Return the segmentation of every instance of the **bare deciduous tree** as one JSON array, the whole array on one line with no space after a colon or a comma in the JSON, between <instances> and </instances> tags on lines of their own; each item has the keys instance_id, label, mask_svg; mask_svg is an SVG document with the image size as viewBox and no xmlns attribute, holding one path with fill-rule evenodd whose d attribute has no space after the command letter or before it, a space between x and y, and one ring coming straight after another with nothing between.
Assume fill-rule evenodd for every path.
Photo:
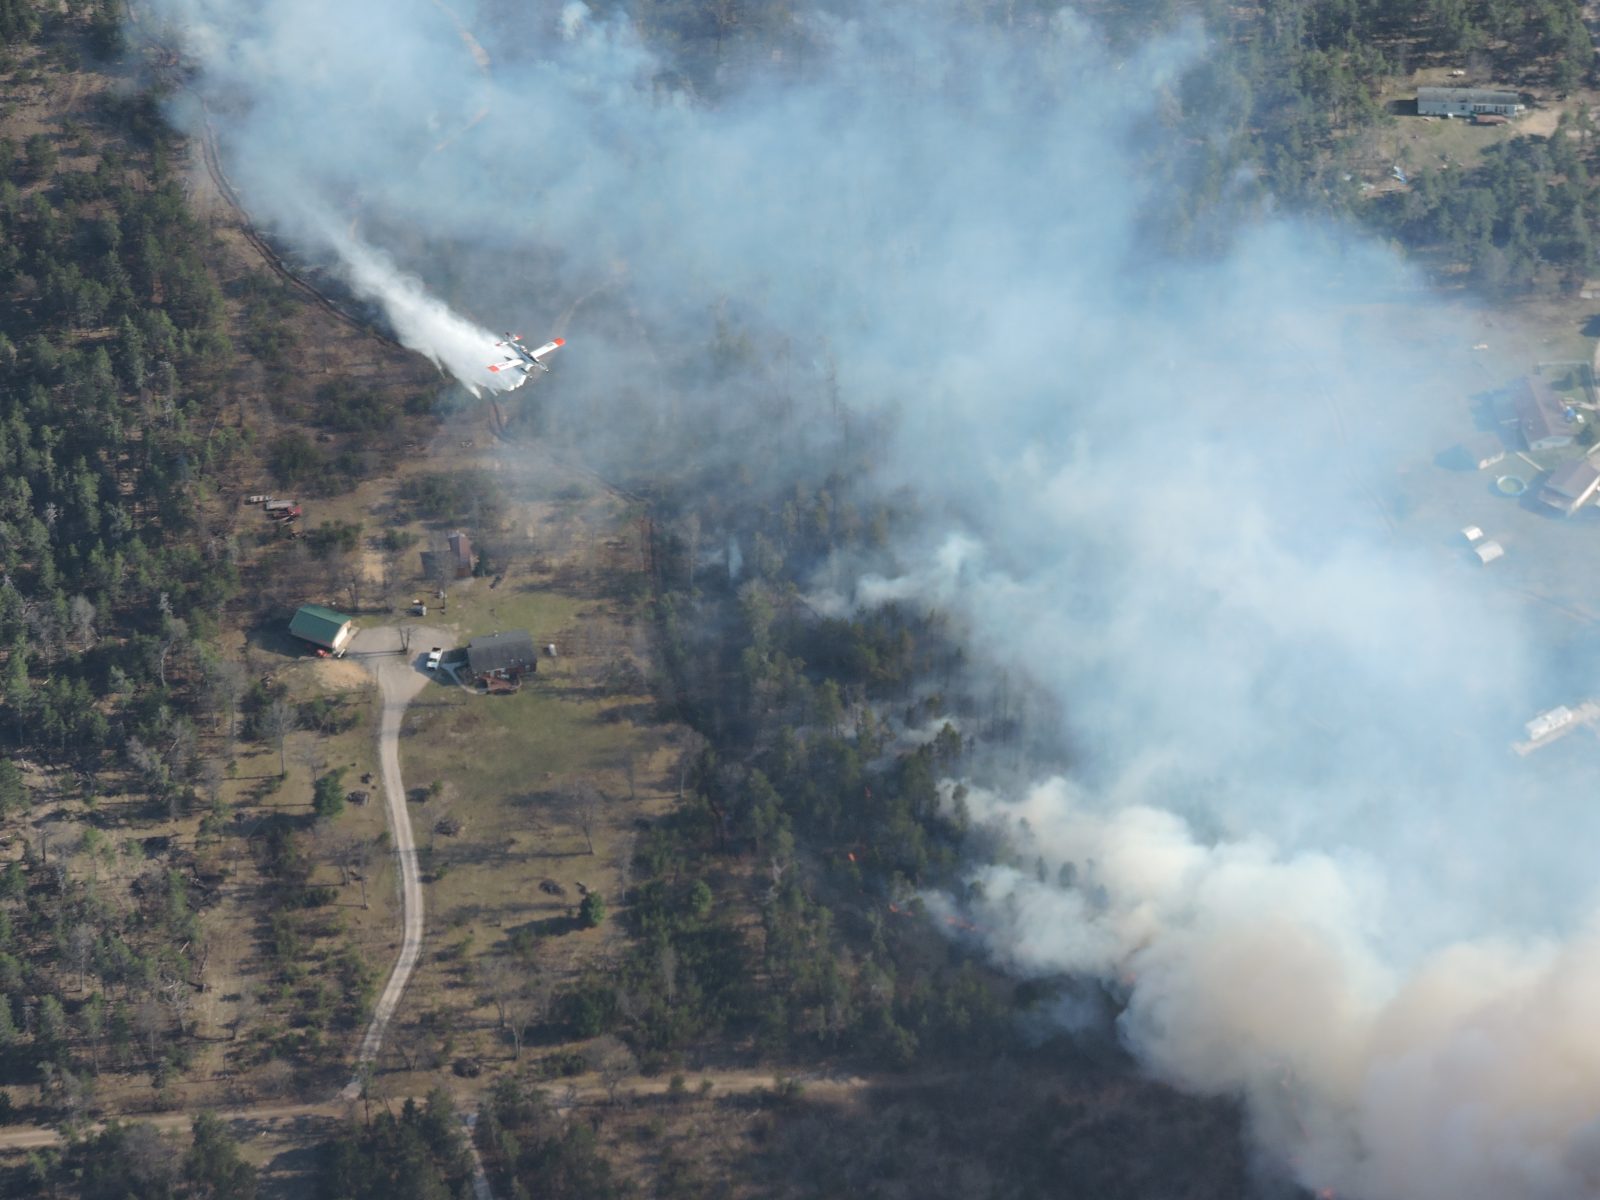
<instances>
[{"instance_id":1,"label":"bare deciduous tree","mask_svg":"<svg viewBox=\"0 0 1600 1200\"><path fill-rule=\"evenodd\" d=\"M363 910L370 909L367 887L370 870L377 844L373 841L359 838L350 850L348 868L360 885Z\"/></svg>"},{"instance_id":2,"label":"bare deciduous tree","mask_svg":"<svg viewBox=\"0 0 1600 1200\"><path fill-rule=\"evenodd\" d=\"M97 938L93 929L84 924L78 924L72 928L68 935L65 950L65 957L68 967L79 975L79 992L86 991L86 978L88 967L92 959Z\"/></svg>"},{"instance_id":3,"label":"bare deciduous tree","mask_svg":"<svg viewBox=\"0 0 1600 1200\"><path fill-rule=\"evenodd\" d=\"M166 672L171 653L185 643L189 637L187 623L181 618L169 615L163 618L160 636L154 648L153 656L159 682L161 687L166 688Z\"/></svg>"},{"instance_id":4,"label":"bare deciduous tree","mask_svg":"<svg viewBox=\"0 0 1600 1200\"><path fill-rule=\"evenodd\" d=\"M399 580L399 567L400 555L396 552L386 549L380 558L380 586L383 598L392 607L394 603L394 592Z\"/></svg>"},{"instance_id":5,"label":"bare deciduous tree","mask_svg":"<svg viewBox=\"0 0 1600 1200\"><path fill-rule=\"evenodd\" d=\"M313 738L301 746L297 756L300 762L307 768L312 785L314 788L326 764L326 757L319 738Z\"/></svg>"},{"instance_id":6,"label":"bare deciduous tree","mask_svg":"<svg viewBox=\"0 0 1600 1200\"><path fill-rule=\"evenodd\" d=\"M391 1025L388 1037L389 1042L405 1064L407 1070L415 1071L424 1059L426 1053L432 1043L425 1030L415 1026L397 1026Z\"/></svg>"},{"instance_id":7,"label":"bare deciduous tree","mask_svg":"<svg viewBox=\"0 0 1600 1200\"><path fill-rule=\"evenodd\" d=\"M263 714L262 728L268 738L275 742L280 754L280 776L287 776L286 747L286 738L297 728L298 722L297 708L281 697L273 700Z\"/></svg>"},{"instance_id":8,"label":"bare deciduous tree","mask_svg":"<svg viewBox=\"0 0 1600 1200\"><path fill-rule=\"evenodd\" d=\"M496 1008L498 1027L505 1030L508 1020L508 1006L523 974L517 965L502 957L485 958L479 966L478 977L486 995Z\"/></svg>"},{"instance_id":9,"label":"bare deciduous tree","mask_svg":"<svg viewBox=\"0 0 1600 1200\"><path fill-rule=\"evenodd\" d=\"M159 1047L162 1036L168 1031L169 1024L166 1012L161 1003L152 997L143 1000L134 1006L132 1014L132 1025L135 1032L145 1040L149 1060L153 1062L159 1058Z\"/></svg>"},{"instance_id":10,"label":"bare deciduous tree","mask_svg":"<svg viewBox=\"0 0 1600 1200\"><path fill-rule=\"evenodd\" d=\"M505 1005L507 1025L513 1044L514 1057L519 1058L529 1029L547 1017L553 989L553 982L548 973L536 967L521 987L510 995Z\"/></svg>"},{"instance_id":11,"label":"bare deciduous tree","mask_svg":"<svg viewBox=\"0 0 1600 1200\"><path fill-rule=\"evenodd\" d=\"M172 1013L180 1034L184 1031L185 1023L194 1006L194 989L188 980L173 972L164 972L159 980L158 987L163 1000Z\"/></svg>"},{"instance_id":12,"label":"bare deciduous tree","mask_svg":"<svg viewBox=\"0 0 1600 1200\"><path fill-rule=\"evenodd\" d=\"M454 577L453 559L443 538L435 538L433 552L427 557L428 573L428 580L438 594L442 606L447 605L447 590Z\"/></svg>"},{"instance_id":13,"label":"bare deciduous tree","mask_svg":"<svg viewBox=\"0 0 1600 1200\"><path fill-rule=\"evenodd\" d=\"M28 631L29 651L47 663L56 659L65 632L56 620L53 608L29 601L23 608L23 617Z\"/></svg>"},{"instance_id":14,"label":"bare deciduous tree","mask_svg":"<svg viewBox=\"0 0 1600 1200\"><path fill-rule=\"evenodd\" d=\"M688 775L709 743L706 738L697 732L690 730L683 735L679 761L679 776L677 788L677 800L683 801Z\"/></svg>"},{"instance_id":15,"label":"bare deciduous tree","mask_svg":"<svg viewBox=\"0 0 1600 1200\"><path fill-rule=\"evenodd\" d=\"M237 1040L245 1030L249 1028L257 1018L263 1009L254 988L247 987L242 990L235 1007L235 1016L230 1028L230 1040Z\"/></svg>"},{"instance_id":16,"label":"bare deciduous tree","mask_svg":"<svg viewBox=\"0 0 1600 1200\"><path fill-rule=\"evenodd\" d=\"M86 649L91 648L97 637L95 627L96 611L95 606L85 596L77 595L70 600L68 608L69 619L73 638Z\"/></svg>"},{"instance_id":17,"label":"bare deciduous tree","mask_svg":"<svg viewBox=\"0 0 1600 1200\"><path fill-rule=\"evenodd\" d=\"M227 777L226 768L218 758L206 758L200 767L200 782L209 804L214 810L218 805L222 786Z\"/></svg>"},{"instance_id":18,"label":"bare deciduous tree","mask_svg":"<svg viewBox=\"0 0 1600 1200\"><path fill-rule=\"evenodd\" d=\"M51 819L38 826L39 853L41 866L49 865L49 852L52 845L58 849L58 858L69 857L74 847L73 836L77 831L77 827L72 823L58 819Z\"/></svg>"},{"instance_id":19,"label":"bare deciduous tree","mask_svg":"<svg viewBox=\"0 0 1600 1200\"><path fill-rule=\"evenodd\" d=\"M594 856L595 852L593 834L599 819L602 797L600 792L591 781L580 779L566 784L562 789L564 810L584 835L588 855Z\"/></svg>"},{"instance_id":20,"label":"bare deciduous tree","mask_svg":"<svg viewBox=\"0 0 1600 1200\"><path fill-rule=\"evenodd\" d=\"M617 894L625 895L632 889L636 839L633 834L624 832L619 844L613 851L613 861L618 873Z\"/></svg>"},{"instance_id":21,"label":"bare deciduous tree","mask_svg":"<svg viewBox=\"0 0 1600 1200\"><path fill-rule=\"evenodd\" d=\"M363 909L369 907L366 886L366 878L373 851L373 842L359 833L343 831L337 826L325 824L318 828L317 840L319 847L340 872L342 886L347 886L353 881L360 883Z\"/></svg>"},{"instance_id":22,"label":"bare deciduous tree","mask_svg":"<svg viewBox=\"0 0 1600 1200\"><path fill-rule=\"evenodd\" d=\"M169 770L175 778L186 776L192 764L198 741L198 737L192 724L185 717L179 716L172 720L167 731L170 735L162 754Z\"/></svg>"},{"instance_id":23,"label":"bare deciduous tree","mask_svg":"<svg viewBox=\"0 0 1600 1200\"><path fill-rule=\"evenodd\" d=\"M178 1172L182 1161L174 1152L170 1142L153 1124L130 1124L126 1132L123 1153L126 1174L129 1179L140 1181L140 1190L149 1189L147 1194L163 1195L176 1193L178 1185Z\"/></svg>"},{"instance_id":24,"label":"bare deciduous tree","mask_svg":"<svg viewBox=\"0 0 1600 1200\"><path fill-rule=\"evenodd\" d=\"M360 597L366 586L367 580L364 563L359 553L347 556L340 564L339 576L341 584L348 594L351 612L356 613L360 611Z\"/></svg>"},{"instance_id":25,"label":"bare deciduous tree","mask_svg":"<svg viewBox=\"0 0 1600 1200\"><path fill-rule=\"evenodd\" d=\"M612 1104L616 1105L621 1083L637 1069L637 1062L631 1051L618 1039L611 1035L604 1035L592 1042L586 1056L590 1064L599 1076Z\"/></svg>"},{"instance_id":26,"label":"bare deciduous tree","mask_svg":"<svg viewBox=\"0 0 1600 1200\"><path fill-rule=\"evenodd\" d=\"M433 823L430 829L430 833L453 837L458 835L464 826L463 822L453 816L453 806L449 803L439 803L432 808ZM430 845L432 840L430 835Z\"/></svg>"},{"instance_id":27,"label":"bare deciduous tree","mask_svg":"<svg viewBox=\"0 0 1600 1200\"><path fill-rule=\"evenodd\" d=\"M216 655L208 655L204 663L205 676L202 700L212 717L214 729L224 715L227 720L226 738L230 749L237 734L237 716L239 703L246 689L246 669L236 661Z\"/></svg>"},{"instance_id":28,"label":"bare deciduous tree","mask_svg":"<svg viewBox=\"0 0 1600 1200\"><path fill-rule=\"evenodd\" d=\"M107 1007L104 997L97 993L89 997L80 1011L79 1018L84 1035L90 1046L92 1055L92 1068L97 1077L100 1072L100 1054L107 1026Z\"/></svg>"},{"instance_id":29,"label":"bare deciduous tree","mask_svg":"<svg viewBox=\"0 0 1600 1200\"><path fill-rule=\"evenodd\" d=\"M157 797L165 791L170 782L170 772L162 755L155 749L147 745L136 736L129 736L125 748L128 759L143 775L147 786L153 796Z\"/></svg>"}]
</instances>

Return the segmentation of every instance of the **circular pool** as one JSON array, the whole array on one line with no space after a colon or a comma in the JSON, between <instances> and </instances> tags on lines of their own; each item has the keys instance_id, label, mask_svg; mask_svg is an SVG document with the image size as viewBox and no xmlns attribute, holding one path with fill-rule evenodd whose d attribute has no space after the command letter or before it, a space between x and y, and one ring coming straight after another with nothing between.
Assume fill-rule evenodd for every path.
<instances>
[{"instance_id":1,"label":"circular pool","mask_svg":"<svg viewBox=\"0 0 1600 1200\"><path fill-rule=\"evenodd\" d=\"M1512 475L1505 475L1497 478L1495 486L1500 493L1507 496L1513 497L1522 495L1527 490L1527 483L1519 477Z\"/></svg>"}]
</instances>

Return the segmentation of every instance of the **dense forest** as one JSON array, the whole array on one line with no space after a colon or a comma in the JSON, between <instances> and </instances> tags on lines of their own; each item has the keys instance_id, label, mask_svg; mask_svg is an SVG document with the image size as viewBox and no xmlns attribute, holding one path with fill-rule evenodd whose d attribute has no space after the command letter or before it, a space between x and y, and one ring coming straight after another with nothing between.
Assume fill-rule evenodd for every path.
<instances>
[{"instance_id":1,"label":"dense forest","mask_svg":"<svg viewBox=\"0 0 1600 1200\"><path fill-rule=\"evenodd\" d=\"M407 1099L396 1114L384 1111L323 1145L314 1194L322 1200L465 1200L473 1194L471 1184L472 1169L455 1106L443 1088L435 1088L421 1105Z\"/></svg>"},{"instance_id":2,"label":"dense forest","mask_svg":"<svg viewBox=\"0 0 1600 1200\"><path fill-rule=\"evenodd\" d=\"M234 546L204 535L198 515L212 478L239 450L237 431L218 423L215 394L234 362L219 289L207 260L208 237L190 213L173 162L175 142L149 93L105 93L92 120L0 141L0 291L7 313L0 331L0 742L31 771L52 767L86 813L129 779L161 815L195 802L198 711L238 693L205 640L237 586ZM0 1079L39 1082L45 1102L67 1113L83 1111L102 1066L147 1066L159 1090L184 1063L188 1047L168 1035L183 1025L202 951L195 924L204 898L185 862L157 850L135 867L134 903L112 898L99 881L125 868L102 827L62 820L21 823L42 792L34 776L0 758L0 813L23 838L25 861L10 860L0 887ZM43 67L20 54L35 38L60 60L116 50L116 6L102 3L74 21L37 5L6 3L0 13L7 49L0 66L20 85ZM64 869L74 855L88 872Z\"/></svg>"},{"instance_id":3,"label":"dense forest","mask_svg":"<svg viewBox=\"0 0 1600 1200\"><path fill-rule=\"evenodd\" d=\"M959 805L942 801L937 782L960 758L963 740L926 681L947 678L957 658L936 618L891 606L852 618L818 619L799 601L793 582L829 552L861 548L875 523L873 514L859 514L839 479L832 488L747 508L733 529L701 527L706 536L747 538L758 574L731 582L726 572L693 572L693 551L681 532L661 547L656 610L664 670L658 687L675 713L705 734L703 746L684 766L689 806L645 839L626 915L636 940L621 973L588 981L557 1006L575 1035L621 1032L646 1063L674 1062L674 1052L709 1036L750 1037L774 1062L842 1052L865 1054L886 1065L908 1065L922 1053L984 1055L1007 1043L1013 997L952 946L933 956L897 953L896 940L916 927L919 889L951 881L967 833ZM716 901L731 885L756 897L762 926L754 943L736 930L741 909ZM905 729L931 723L940 731L923 745L908 744Z\"/></svg>"},{"instance_id":4,"label":"dense forest","mask_svg":"<svg viewBox=\"0 0 1600 1200\"><path fill-rule=\"evenodd\" d=\"M236 447L232 432L215 424L203 398L230 365L231 348L221 322L221 299L203 259L204 242L189 214L148 96L117 103L130 158L110 152L90 158L77 138L61 151L47 134L0 142L0 290L11 300L11 314L0 337L0 542L6 555L0 605L5 733L31 751L93 767L104 750L135 738L146 745L184 743L180 716L168 698L179 659L232 593L237 581L230 547L197 537L196 505L208 478Z\"/></svg>"},{"instance_id":5,"label":"dense forest","mask_svg":"<svg viewBox=\"0 0 1600 1200\"><path fill-rule=\"evenodd\" d=\"M193 1119L187 1144L179 1144L172 1135L164 1135L148 1124L110 1122L103 1128L73 1136L59 1155L30 1154L26 1163L0 1174L0 1185L10 1195L50 1196L73 1195L85 1200L255 1200L258 1193L258 1171L241 1156L239 1144L215 1113L201 1113Z\"/></svg>"},{"instance_id":6,"label":"dense forest","mask_svg":"<svg viewBox=\"0 0 1600 1200\"><path fill-rule=\"evenodd\" d=\"M372 1003L372 973L328 916L328 890L309 887L308 829L319 814L242 829L221 794L239 744L272 745L297 727L335 733L359 718L341 701L293 702L218 649L219 621L237 617L248 556L275 552L279 579L327 576L347 557L344 530L324 528L293 544L241 545L218 501L260 449L233 396L242 371L273 371L286 351L281 288L252 276L223 285L214 233L192 210L181 139L162 118L160 89L95 88L88 73L119 53L118 3L73 8L6 0L0 7L0 74L14 99L0 105L0 128L31 128L23 102L81 67L91 84L73 116L0 142L0 824L10 851L0 877L0 1085L28 1085L39 1115L74 1120L96 1107L104 1076L147 1075L155 1105L172 1105L198 1045L196 1012L214 942L202 922L234 860L254 849L272 915L263 932L272 990L263 992L257 1054L327 1067L324 1043L351 1028ZM327 395L325 425L372 424L373 397L346 386ZM346 485L368 459L335 460L319 439L311 457L324 490ZM178 818L199 819L195 837L172 836ZM248 319L230 320L230 298Z\"/></svg>"}]
</instances>

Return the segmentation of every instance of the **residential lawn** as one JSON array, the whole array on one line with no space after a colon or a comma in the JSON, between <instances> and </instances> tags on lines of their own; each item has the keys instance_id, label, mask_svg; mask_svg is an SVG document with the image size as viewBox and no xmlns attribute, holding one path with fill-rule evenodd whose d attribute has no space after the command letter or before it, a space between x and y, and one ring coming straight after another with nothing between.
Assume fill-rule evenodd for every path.
<instances>
[{"instance_id":1,"label":"residential lawn","mask_svg":"<svg viewBox=\"0 0 1600 1200\"><path fill-rule=\"evenodd\" d=\"M406 717L401 766L409 787L427 786L434 778L454 784L458 791L478 793L486 799L512 796L538 788L551 778L612 767L630 740L628 722L607 723L601 718L610 703L596 699L575 699L550 689L541 663L540 675L528 681L518 694L482 695L442 684L424 691Z\"/></svg>"},{"instance_id":2,"label":"residential lawn","mask_svg":"<svg viewBox=\"0 0 1600 1200\"><path fill-rule=\"evenodd\" d=\"M424 951L402 1007L397 1039L381 1066L380 1095L402 1095L425 1082L422 1073L464 1060L495 1062L509 1058L512 1049L498 1026L486 973L489 959L514 961L519 975L540 974L555 983L574 977L586 964L604 966L618 937L627 863L633 855L634 822L669 807L664 731L615 716L619 704L640 705L644 698L600 699L534 679L516 695L482 695L444 686L427 689L407 714L401 752L413 825L423 871L427 929ZM611 916L599 929L582 929L573 916L584 886L605 896ZM597 804L587 820L575 809L575 786L591 788ZM634 764L634 784L628 784L628 759ZM436 779L441 786L431 798L427 790Z\"/></svg>"},{"instance_id":3,"label":"residential lawn","mask_svg":"<svg viewBox=\"0 0 1600 1200\"><path fill-rule=\"evenodd\" d=\"M458 632L459 644L464 645L473 637L500 631L523 629L529 631L539 646L555 641L575 623L591 601L543 587L534 578L512 576L491 590L491 580L484 578L460 581L449 589L447 604L439 611L439 622ZM546 670L546 661L541 661L540 671ZM429 622L435 614L430 608Z\"/></svg>"}]
</instances>

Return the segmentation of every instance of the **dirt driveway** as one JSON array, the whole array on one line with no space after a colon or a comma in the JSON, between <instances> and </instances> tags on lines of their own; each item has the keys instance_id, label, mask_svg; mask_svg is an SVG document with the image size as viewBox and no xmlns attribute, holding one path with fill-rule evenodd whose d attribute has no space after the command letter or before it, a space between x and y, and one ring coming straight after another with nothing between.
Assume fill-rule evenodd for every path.
<instances>
[{"instance_id":1,"label":"dirt driveway","mask_svg":"<svg viewBox=\"0 0 1600 1200\"><path fill-rule=\"evenodd\" d=\"M378 736L379 762L389 828L399 871L402 903L403 931L401 950L379 1000L357 1056L355 1076L340 1094L345 1100L359 1097L367 1070L375 1060L386 1031L419 957L424 929L424 912L415 845L398 755L399 734L406 706L432 679L422 665L431 646L450 647L450 634L444 630L417 626L406 651L397 627L377 627L358 630L347 657L365 667L378 681L382 704Z\"/></svg>"}]
</instances>

